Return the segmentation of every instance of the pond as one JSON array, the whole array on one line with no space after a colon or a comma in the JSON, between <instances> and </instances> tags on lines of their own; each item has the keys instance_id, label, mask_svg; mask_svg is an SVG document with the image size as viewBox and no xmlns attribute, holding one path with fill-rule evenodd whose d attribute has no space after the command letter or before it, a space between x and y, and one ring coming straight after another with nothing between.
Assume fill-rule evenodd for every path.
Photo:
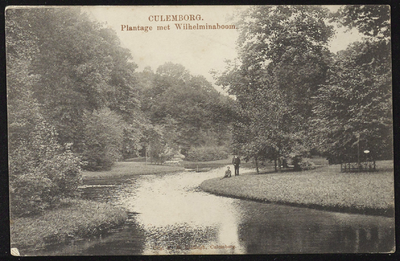
<instances>
[{"instance_id":1,"label":"pond","mask_svg":"<svg viewBox=\"0 0 400 261\"><path fill-rule=\"evenodd\" d=\"M82 189L84 198L113 204L124 208L129 212L129 218L124 225L96 238L50 247L33 255L147 255L184 254L192 255L201 254L266 254L289 253L356 253L391 252L394 245L394 218L322 211L274 204L269 204L212 195L201 191L198 186L204 180L224 175L222 169L217 169L207 172L185 172L162 175L144 175L114 180L88 180Z\"/></svg>"}]
</instances>

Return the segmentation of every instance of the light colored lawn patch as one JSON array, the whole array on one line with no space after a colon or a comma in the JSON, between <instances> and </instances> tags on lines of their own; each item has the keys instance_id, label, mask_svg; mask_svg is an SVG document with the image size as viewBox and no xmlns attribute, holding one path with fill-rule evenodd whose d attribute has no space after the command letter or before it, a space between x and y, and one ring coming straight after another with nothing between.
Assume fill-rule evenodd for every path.
<instances>
[{"instance_id":1,"label":"light colored lawn patch","mask_svg":"<svg viewBox=\"0 0 400 261\"><path fill-rule=\"evenodd\" d=\"M393 169L390 171L390 164L386 163L381 163L382 171L366 173L340 173L340 166L327 166L310 171L298 172L275 173L256 175L246 175L224 179L218 179L206 180L201 184L201 188L206 191L217 194L272 202L289 203L300 205L314 205L332 208L373 209L380 209L382 210L394 208L394 180Z\"/></svg>"},{"instance_id":2,"label":"light colored lawn patch","mask_svg":"<svg viewBox=\"0 0 400 261\"><path fill-rule=\"evenodd\" d=\"M109 178L127 176L132 175L155 174L162 174L171 173L184 170L184 168L180 166L159 165L142 162L116 162L112 167L110 171L86 171L82 172L83 179L98 178Z\"/></svg>"},{"instance_id":3,"label":"light colored lawn patch","mask_svg":"<svg viewBox=\"0 0 400 261\"><path fill-rule=\"evenodd\" d=\"M225 166L231 164L232 160L231 156L226 159L212 161L200 162L188 161L184 161L181 163L184 167L189 169L204 168L216 168Z\"/></svg>"}]
</instances>

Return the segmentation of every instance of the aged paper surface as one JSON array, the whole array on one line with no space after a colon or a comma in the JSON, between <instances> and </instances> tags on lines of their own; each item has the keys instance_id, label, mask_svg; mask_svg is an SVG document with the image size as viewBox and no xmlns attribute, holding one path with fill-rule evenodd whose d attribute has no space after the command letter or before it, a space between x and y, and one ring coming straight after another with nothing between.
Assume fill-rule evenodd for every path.
<instances>
[{"instance_id":1,"label":"aged paper surface","mask_svg":"<svg viewBox=\"0 0 400 261\"><path fill-rule=\"evenodd\" d=\"M394 251L394 209L391 100L390 11L387 6L354 7L336 6L85 6L76 7L11 6L6 9L7 90L8 95L11 219L11 254L18 256L103 255L164 255L334 253L389 253ZM359 17L372 18L369 24ZM380 23L374 17L381 14Z\"/></svg>"}]
</instances>

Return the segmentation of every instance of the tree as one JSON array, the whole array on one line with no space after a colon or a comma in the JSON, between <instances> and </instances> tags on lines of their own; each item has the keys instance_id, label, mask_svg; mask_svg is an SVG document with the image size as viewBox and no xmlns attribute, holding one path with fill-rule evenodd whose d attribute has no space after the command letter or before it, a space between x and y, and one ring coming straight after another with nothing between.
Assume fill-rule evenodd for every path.
<instances>
[{"instance_id":1,"label":"tree","mask_svg":"<svg viewBox=\"0 0 400 261\"><path fill-rule=\"evenodd\" d=\"M311 6L258 6L249 8L243 15L238 25L240 32L238 43L239 59L233 63L229 64L227 70L218 77L218 83L227 88L230 94L235 95L240 106L240 110L245 119L239 126L247 125L243 134L243 127L239 127L235 135L247 135L243 137L235 137L234 139L241 151L248 159L253 158L257 159L262 158L274 160L279 162L285 158L295 158L305 155L309 149L307 137L309 132L311 114L314 102L312 98L321 83L325 81L326 74L330 60L330 53L327 48L328 41L333 36L333 27L324 22L329 11L321 7Z\"/></svg>"},{"instance_id":2,"label":"tree","mask_svg":"<svg viewBox=\"0 0 400 261\"><path fill-rule=\"evenodd\" d=\"M113 162L120 160L123 153L121 153L124 130L124 123L121 117L114 112L107 108L98 111L96 110L92 112L84 112L83 119L85 126L83 132L85 138L83 142L84 144L82 158L86 163L85 168L91 170L106 169L110 169Z\"/></svg>"},{"instance_id":3,"label":"tree","mask_svg":"<svg viewBox=\"0 0 400 261\"><path fill-rule=\"evenodd\" d=\"M182 65L170 63L166 63L158 68L155 74L148 68L138 75L142 96L141 100L142 106L142 110L148 117L154 125L160 126L163 131L163 138L166 143L171 149L180 150L186 155L191 147L225 145L229 138L229 126L230 102L227 98L223 98L203 76L192 76Z\"/></svg>"},{"instance_id":4,"label":"tree","mask_svg":"<svg viewBox=\"0 0 400 261\"><path fill-rule=\"evenodd\" d=\"M361 151L368 150L374 159L392 159L392 112L391 79L391 54L389 32L388 6L349 6L339 10L337 16L342 18L344 25L357 28L368 37L362 41L354 43L345 50L338 53L329 71L329 76L326 83L322 85L315 99L317 103L314 109L316 137L318 138L319 149L332 159L351 161L356 161L357 154Z\"/></svg>"},{"instance_id":5,"label":"tree","mask_svg":"<svg viewBox=\"0 0 400 261\"><path fill-rule=\"evenodd\" d=\"M100 111L108 108L123 120L125 146L118 149L119 153L133 155L140 149L139 141L141 133L134 130L140 130L140 125L144 118L141 114L134 72L136 65L130 61L131 55L128 49L122 48L115 32L91 20L76 7L68 8L50 8L10 9L9 12L17 14L10 20L21 33L21 39L28 39L30 44L34 46L27 71L27 75L37 77L31 88L33 98L40 104L41 113L47 122L56 128L59 144L72 143L72 151L77 154L94 155L97 151L86 151L93 147L88 145L84 142L92 137L86 137L87 127L85 121L87 114ZM108 155L105 147L102 155ZM10 45L10 51L17 47ZM105 135L97 135L97 137L108 137ZM25 52L31 49L23 48ZM107 141L97 141L102 144ZM113 155L112 159L117 159Z\"/></svg>"},{"instance_id":6,"label":"tree","mask_svg":"<svg viewBox=\"0 0 400 261\"><path fill-rule=\"evenodd\" d=\"M391 33L390 26L390 5L347 5L340 8L333 16L333 20L344 26L345 26L351 29L353 28L357 28L359 32L369 37L375 38L381 40L389 41Z\"/></svg>"},{"instance_id":7,"label":"tree","mask_svg":"<svg viewBox=\"0 0 400 261\"><path fill-rule=\"evenodd\" d=\"M57 133L54 127L45 120L39 104L33 96L33 88L39 79L38 75L32 74L30 70L33 58L37 55L38 49L36 36L31 32L25 30L30 22L20 18L21 12L17 9L7 9L6 32L7 58L7 84L8 114L9 170L11 214L17 216L37 213L57 204L62 197L76 196L77 188L81 181L79 158L75 157L72 153L61 146L57 142Z\"/></svg>"},{"instance_id":8,"label":"tree","mask_svg":"<svg viewBox=\"0 0 400 261\"><path fill-rule=\"evenodd\" d=\"M171 143L168 139L168 132L165 130L163 125L148 125L144 132L142 141L144 145L146 156L150 156L151 162L158 164L162 164L167 160L173 157L178 148L173 146L176 144Z\"/></svg>"},{"instance_id":9,"label":"tree","mask_svg":"<svg viewBox=\"0 0 400 261\"><path fill-rule=\"evenodd\" d=\"M32 121L35 126L24 125L30 132L26 137L22 133L17 131L18 121L11 121L9 130L14 134L9 136L9 146L10 150L9 159L9 166L11 214L17 216L33 214L39 213L50 207L57 205L62 198L80 195L77 190L82 181L80 170L80 159L60 146L56 140L56 133L54 128L47 124L41 115L34 113Z\"/></svg>"}]
</instances>

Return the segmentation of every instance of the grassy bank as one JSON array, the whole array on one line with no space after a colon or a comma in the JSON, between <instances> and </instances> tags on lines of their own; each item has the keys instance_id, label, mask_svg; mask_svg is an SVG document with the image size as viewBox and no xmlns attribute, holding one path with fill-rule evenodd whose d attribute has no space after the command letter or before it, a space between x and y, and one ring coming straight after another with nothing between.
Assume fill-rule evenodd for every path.
<instances>
[{"instance_id":1,"label":"grassy bank","mask_svg":"<svg viewBox=\"0 0 400 261\"><path fill-rule=\"evenodd\" d=\"M10 228L11 230L11 247L17 247L23 256L24 250L38 249L50 244L55 244L60 243L74 239L79 239L104 232L111 228L122 224L127 218L127 213L123 210L107 204L84 200L69 200L64 202L60 208L48 211L42 215L12 219Z\"/></svg>"},{"instance_id":2,"label":"grassy bank","mask_svg":"<svg viewBox=\"0 0 400 261\"><path fill-rule=\"evenodd\" d=\"M183 161L181 164L187 169L195 169L200 168L198 169L205 168L217 168L225 166L229 164L231 164L231 158L229 158L225 159L212 161L201 162L189 161Z\"/></svg>"},{"instance_id":3,"label":"grassy bank","mask_svg":"<svg viewBox=\"0 0 400 261\"><path fill-rule=\"evenodd\" d=\"M105 171L86 171L82 172L83 179L96 179L119 178L129 176L137 175L160 174L165 174L177 172L186 169L195 169L217 168L225 166L232 163L230 158L221 160L202 162L183 161L178 165L165 165L167 164L159 165L146 163L144 158L138 158L123 162L117 162L112 166L111 170Z\"/></svg>"},{"instance_id":4,"label":"grassy bank","mask_svg":"<svg viewBox=\"0 0 400 261\"><path fill-rule=\"evenodd\" d=\"M272 173L257 175L253 173L227 179L222 179L218 178L204 181L200 186L203 190L214 194L239 198L248 199L266 202L271 202L329 210L384 215L389 216L393 214L394 208L394 189L393 162L381 162L377 164L381 171L368 173L340 173L340 166L325 166L311 171L278 173Z\"/></svg>"},{"instance_id":5,"label":"grassy bank","mask_svg":"<svg viewBox=\"0 0 400 261\"><path fill-rule=\"evenodd\" d=\"M159 174L171 173L184 170L184 168L180 166L161 165L151 164L147 164L144 162L116 162L112 167L110 171L85 171L81 173L84 179L110 178L115 178L134 175Z\"/></svg>"}]
</instances>

